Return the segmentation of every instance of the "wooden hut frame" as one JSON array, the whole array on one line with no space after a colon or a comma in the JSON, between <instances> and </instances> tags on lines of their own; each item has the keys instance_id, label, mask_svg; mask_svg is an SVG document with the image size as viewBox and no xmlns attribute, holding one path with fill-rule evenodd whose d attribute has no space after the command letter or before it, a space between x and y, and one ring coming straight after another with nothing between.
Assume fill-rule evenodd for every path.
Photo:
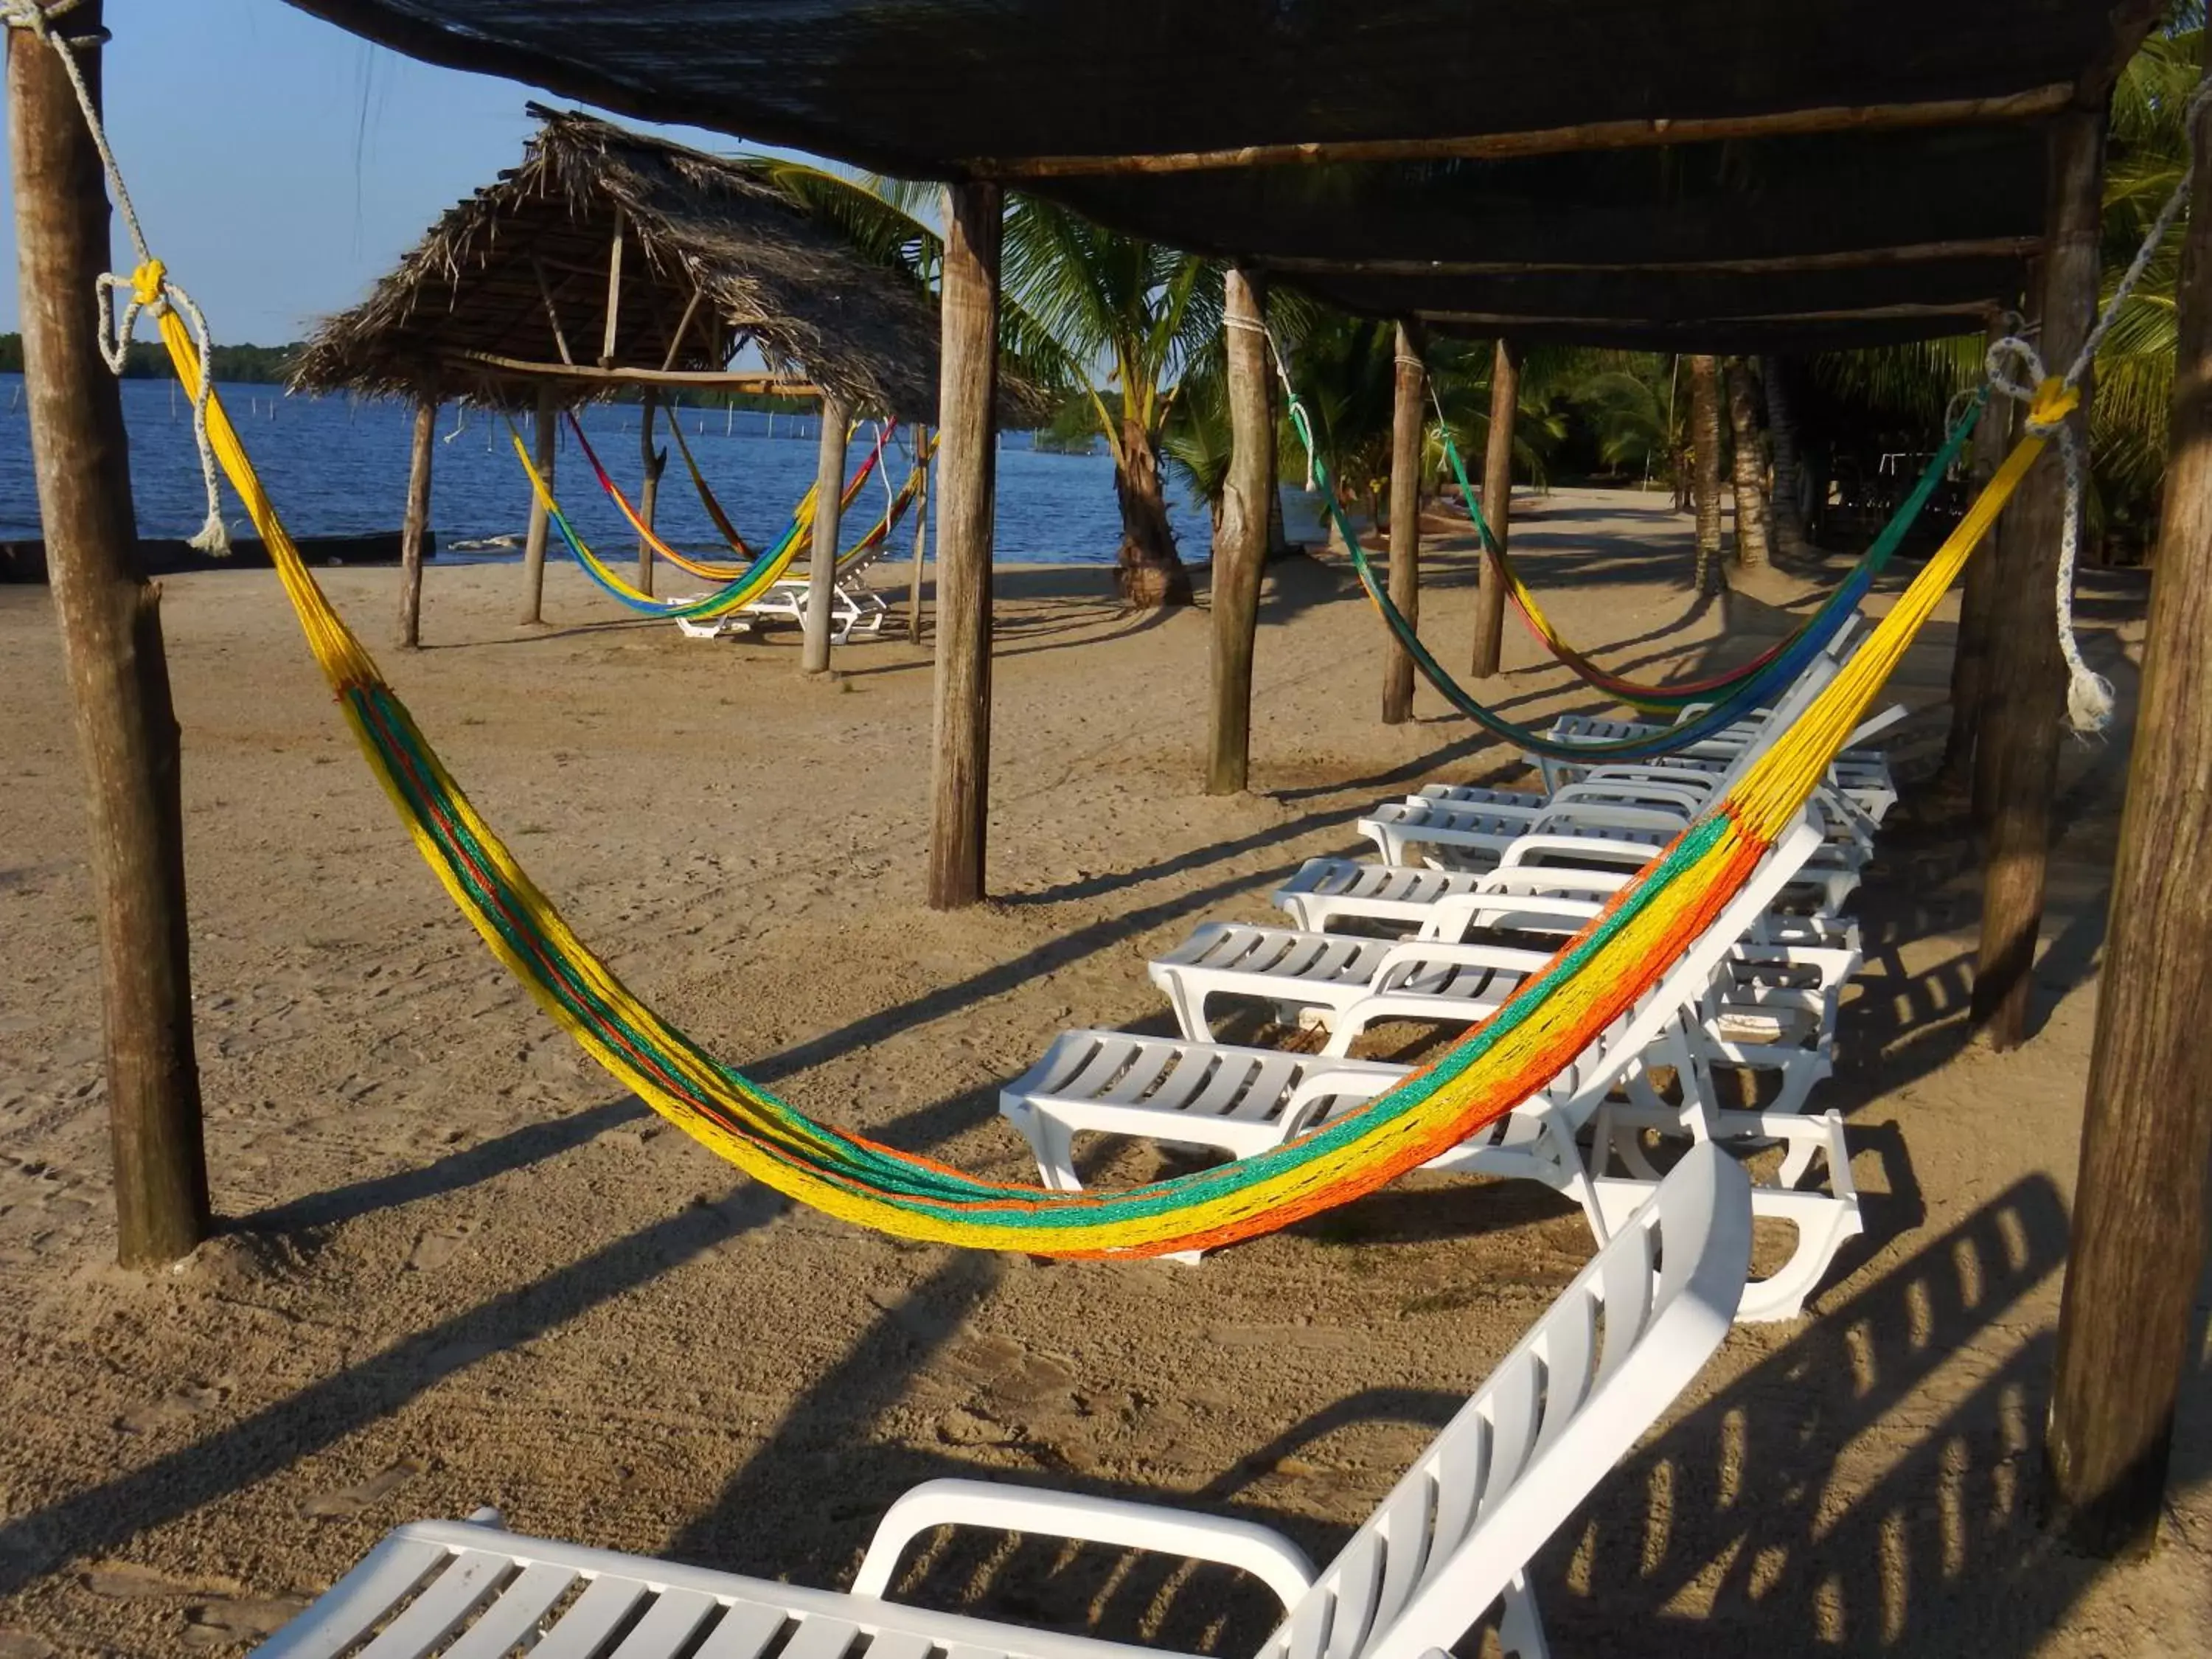
<instances>
[{"instance_id":1,"label":"wooden hut frame","mask_svg":"<svg viewBox=\"0 0 2212 1659\"><path fill-rule=\"evenodd\" d=\"M313 332L292 375L295 390L409 398L419 411L403 555L401 640L416 644L422 528L412 503L427 501L432 447L421 438L422 411L450 397L537 413L537 465L551 477L559 411L625 388L644 389L642 515L649 525L663 453L652 445L657 394L662 392L766 392L822 399L825 429L859 415L930 420L937 377L936 321L927 295L908 272L872 260L812 216L777 181L775 162L712 156L588 116L531 105L540 123L520 165L448 210L362 304L323 321ZM534 497L526 547L523 622L541 621L547 514ZM843 446L826 446L821 461L839 470L822 488L817 541L834 546ZM809 608L803 666L817 672L829 665L827 595ZM731 359L750 344L766 370L732 370ZM640 586L650 592L652 550L641 542Z\"/></svg>"}]
</instances>

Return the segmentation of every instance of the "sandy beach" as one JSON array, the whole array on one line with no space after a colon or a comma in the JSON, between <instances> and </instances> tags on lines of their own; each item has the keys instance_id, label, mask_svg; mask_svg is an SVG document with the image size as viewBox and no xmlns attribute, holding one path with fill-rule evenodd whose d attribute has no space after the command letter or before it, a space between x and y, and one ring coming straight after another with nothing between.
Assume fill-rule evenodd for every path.
<instances>
[{"instance_id":1,"label":"sandy beach","mask_svg":"<svg viewBox=\"0 0 2212 1659\"><path fill-rule=\"evenodd\" d=\"M1250 1515L1326 1556L1590 1252L1580 1213L1539 1188L1425 1176L1192 1267L966 1255L854 1231L767 1194L625 1097L528 1002L452 910L356 754L272 577L227 571L167 580L163 608L184 748L198 1039L220 1237L171 1274L115 1270L81 780L46 592L0 586L0 1659L240 1652L349 1567L392 1524L496 1504L516 1529L816 1584L846 1583L884 1505L916 1480L973 1472ZM1268 890L1305 856L1360 850L1353 819L1425 781L1518 782L1527 769L1421 689L1411 724L1377 724L1385 638L1341 559L1272 567L1257 649L1254 794L1200 795L1207 615L1123 611L1103 568L1000 571L988 906L946 916L921 908L932 672L902 629L838 652L833 684L801 681L795 632L706 644L617 611L567 565L549 571L546 629L517 628L519 568L432 568L420 653L387 649L396 574L338 569L325 582L468 790L586 938L672 1020L812 1114L997 1177L1034 1175L1024 1145L996 1119L996 1091L1070 1024L1171 1029L1142 966L1206 917L1272 918ZM2199 1341L2164 1549L2133 1566L2075 1559L2040 1531L2034 1496L2126 738L2066 750L2034 1041L2001 1056L1966 1039L1978 866L1955 825L1896 817L1857 903L1868 947L1820 1103L1844 1112L1869 1224L1798 1322L1737 1329L1683 1403L1540 1555L1535 1581L1560 1654L1841 1653L2075 1658L2212 1653L2212 1356ZM1692 602L1689 524L1656 496L1564 490L1528 503L1513 547L1571 639L1645 679L1727 665L1790 626L1820 586L1769 574L1721 602ZM1249 1653L1270 1626L1264 1594L1170 1562L965 1536L926 1559L917 1597L1206 1653ZM2144 588L2139 572L2085 573L2085 647L2130 710ZM1948 603L1891 691L1917 711L1892 747L1902 770L1941 746L1952 632ZM1517 720L1601 706L1510 628L1498 702ZM1430 558L1422 629L1459 667L1472 629L1474 565L1459 544ZM1166 1167L1158 1153L1120 1151L1097 1167L1110 1182Z\"/></svg>"}]
</instances>

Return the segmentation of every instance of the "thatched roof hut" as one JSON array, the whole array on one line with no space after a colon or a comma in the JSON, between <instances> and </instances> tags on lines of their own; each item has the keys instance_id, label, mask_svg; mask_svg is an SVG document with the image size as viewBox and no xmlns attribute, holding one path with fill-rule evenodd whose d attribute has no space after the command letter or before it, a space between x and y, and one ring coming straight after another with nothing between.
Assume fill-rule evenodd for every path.
<instances>
[{"instance_id":1,"label":"thatched roof hut","mask_svg":"<svg viewBox=\"0 0 2212 1659\"><path fill-rule=\"evenodd\" d=\"M834 392L856 413L934 419L939 351L934 302L910 275L870 258L793 200L762 160L714 157L587 116L531 105L544 125L529 143L523 164L448 210L363 302L313 330L292 377L295 389L415 398L464 396L510 406L529 404L549 380L577 400L609 392L627 378L698 376L701 389L730 389L712 379L748 341L773 372Z\"/></svg>"}]
</instances>

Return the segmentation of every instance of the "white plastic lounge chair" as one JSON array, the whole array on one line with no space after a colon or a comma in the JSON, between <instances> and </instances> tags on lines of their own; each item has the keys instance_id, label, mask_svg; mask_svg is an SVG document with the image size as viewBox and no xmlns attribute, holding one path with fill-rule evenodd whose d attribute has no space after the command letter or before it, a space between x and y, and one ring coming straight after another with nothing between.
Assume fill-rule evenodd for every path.
<instances>
[{"instance_id":1,"label":"white plastic lounge chair","mask_svg":"<svg viewBox=\"0 0 2212 1659\"><path fill-rule=\"evenodd\" d=\"M810 591L805 580L781 580L771 585L758 599L735 611L703 620L677 617L678 626L687 637L716 639L750 631L761 620L784 620L803 626ZM848 587L842 580L832 590L832 644L842 646L854 637L872 637L879 634L889 610L883 599L856 582Z\"/></svg>"},{"instance_id":2,"label":"white plastic lounge chair","mask_svg":"<svg viewBox=\"0 0 2212 1659\"><path fill-rule=\"evenodd\" d=\"M1452 1648L1495 1607L1500 1648L1513 1659L1545 1659L1547 1650L1526 1572L1530 1559L1701 1370L1726 1335L1748 1271L1752 1217L1743 1173L1710 1146L1687 1154L1516 1345L1328 1566L1316 1575L1298 1547L1259 1524L1159 1506L963 1480L931 1480L906 1493L883 1517L848 1595L523 1537L503 1530L495 1510L462 1522L416 1522L401 1528L258 1651L258 1658L496 1659L519 1648L546 1659L1149 1659L1162 1650L904 1606L890 1598L899 1563L914 1540L941 1526L984 1527L1218 1562L1253 1574L1282 1600L1285 1615L1257 1659L1417 1659Z\"/></svg>"},{"instance_id":3,"label":"white plastic lounge chair","mask_svg":"<svg viewBox=\"0 0 2212 1659\"><path fill-rule=\"evenodd\" d=\"M1780 1178L1790 1190L1762 1185L1753 1194L1759 1212L1792 1221L1799 1246L1784 1268L1747 1293L1744 1318L1792 1318L1839 1248L1862 1224L1838 1115L1802 1115L1806 1093L1828 1073L1826 1054L1781 1043L1724 1042L1713 1030L1728 997L1741 994L1733 974L1717 1000L1716 975L1762 921L1765 904L1819 842L1818 827L1805 818L1771 851L1750 881L1654 989L1539 1096L1432 1162L1429 1168L1541 1180L1580 1202L1601 1243L1633 1191L1607 1191L1608 1164L1590 1174L1573 1148L1573 1138L1609 1109L1606 1132L1631 1183L1649 1184L1649 1161L1626 1142L1648 1129L1702 1139L1717 1134L1782 1140L1788 1151ZM1267 1074L1248 1098L1231 1072L1208 1069L1217 1054L1253 1069L1273 1050L1228 1049L1197 1040L1138 1039L1115 1033L1070 1033L1001 1093L1000 1113L1030 1141L1043 1181L1060 1187L1074 1181L1073 1136L1087 1132L1217 1147L1241 1157L1303 1130L1378 1093L1401 1073L1392 1068L1324 1056L1278 1056L1302 1068ZM1763 1067L1782 1074L1781 1097L1761 1110L1722 1110L1710 1073L1716 1064ZM1393 988L1417 1018L1479 1019L1490 1006L1479 994L1456 1001L1445 994L1420 1003L1405 986ZM1662 1103L1643 1076L1646 1064L1672 1066L1683 1075L1683 1103ZM1113 1041L1158 1043L1142 1073L1102 1045ZM1816 1158L1825 1164L1829 1192L1795 1190ZM1370 1016L1357 1001L1335 1016L1338 1032ZM1203 1096L1206 1121L1194 1122L1184 1109Z\"/></svg>"}]
</instances>

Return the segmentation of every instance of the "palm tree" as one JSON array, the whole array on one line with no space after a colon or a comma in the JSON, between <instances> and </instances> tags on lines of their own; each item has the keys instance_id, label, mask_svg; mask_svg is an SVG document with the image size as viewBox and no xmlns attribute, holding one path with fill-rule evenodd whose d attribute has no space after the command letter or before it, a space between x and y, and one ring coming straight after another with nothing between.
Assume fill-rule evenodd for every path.
<instances>
[{"instance_id":1,"label":"palm tree","mask_svg":"<svg viewBox=\"0 0 2212 1659\"><path fill-rule=\"evenodd\" d=\"M1718 361L1711 355L1692 355L1687 360L1692 396L1691 435L1693 452L1693 493L1697 528L1697 553L1693 584L1699 594L1717 590L1721 577L1722 415Z\"/></svg>"},{"instance_id":2,"label":"palm tree","mask_svg":"<svg viewBox=\"0 0 2212 1659\"><path fill-rule=\"evenodd\" d=\"M1763 449L1758 416L1759 397L1747 365L1741 357L1728 358L1725 371L1732 453L1732 469L1738 563L1747 568L1765 567L1771 562Z\"/></svg>"},{"instance_id":3,"label":"palm tree","mask_svg":"<svg viewBox=\"0 0 2212 1659\"><path fill-rule=\"evenodd\" d=\"M1162 471L1162 447L1182 375L1219 333L1223 283L1218 265L1161 245L1104 228L1055 204L1017 195L1008 198L1003 267L1006 289L1042 333L1031 344L1037 356L1057 355L1060 380L1087 395L1114 461L1123 536L1117 554L1121 589L1128 602L1145 606L1190 602L1191 587L1170 526ZM1101 362L1118 398L1109 404L1091 370Z\"/></svg>"},{"instance_id":4,"label":"palm tree","mask_svg":"<svg viewBox=\"0 0 2212 1659\"><path fill-rule=\"evenodd\" d=\"M1790 389L1790 377L1796 367L1795 361L1769 355L1760 361L1760 377L1765 396L1772 463L1771 512L1776 550L1789 559L1804 559L1812 551L1806 532L1805 477L1802 464L1793 395Z\"/></svg>"}]
</instances>

